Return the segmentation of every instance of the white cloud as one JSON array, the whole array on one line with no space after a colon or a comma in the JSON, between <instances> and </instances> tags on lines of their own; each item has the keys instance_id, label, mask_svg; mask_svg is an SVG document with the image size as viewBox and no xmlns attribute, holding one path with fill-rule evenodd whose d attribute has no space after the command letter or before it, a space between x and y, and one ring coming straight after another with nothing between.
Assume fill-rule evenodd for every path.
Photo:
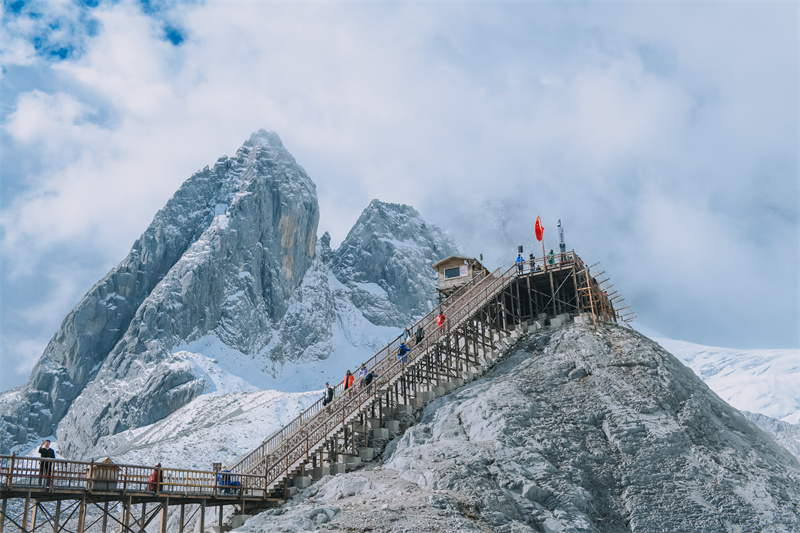
<instances>
[{"instance_id":1,"label":"white cloud","mask_svg":"<svg viewBox=\"0 0 800 533\"><path fill-rule=\"evenodd\" d=\"M797 205L785 199L797 195L797 19L797 5L608 4L597 6L541 4L379 4L216 2L199 5L177 5L156 16L144 15L135 4L103 5L90 13L99 23L97 36L63 36L80 43L82 52L69 61L36 64L49 72L51 85L7 94L16 104L3 121L14 154L35 153L42 170L24 177L3 205L3 249L10 274L35 271L54 249L64 245L86 250L108 267L120 260L160 207L191 173L234 151L256 128L274 129L317 184L321 207L320 231L330 230L337 245L371 198L412 204L428 217L459 234L470 252L490 251L499 260L519 242L529 243L532 220L541 212L549 228L563 217L571 240L586 255L618 260L612 248L641 254L636 263L619 267L626 285L660 320L679 309L681 294L692 292L714 300L722 291L688 268L676 274L663 266L676 254L686 254L696 266L708 254L727 262L753 253L756 245L797 247ZM13 23L0 60L25 65L32 60L27 38L43 28L23 20ZM507 220L497 234L475 219L487 201L504 202ZM653 271L682 281L658 302L650 298ZM772 225L782 241L741 236L734 224ZM177 48L162 37L165 21L180 27L187 39ZM60 5L67 27L77 32L79 16ZM686 339L725 345L724 338L693 338L693 328L683 325ZM782 295L775 303L791 317L791 298ZM784 275L796 274L796 257L781 268ZM676 219L686 238L672 238ZM769 192L760 185L769 172Z\"/></svg>"}]
</instances>

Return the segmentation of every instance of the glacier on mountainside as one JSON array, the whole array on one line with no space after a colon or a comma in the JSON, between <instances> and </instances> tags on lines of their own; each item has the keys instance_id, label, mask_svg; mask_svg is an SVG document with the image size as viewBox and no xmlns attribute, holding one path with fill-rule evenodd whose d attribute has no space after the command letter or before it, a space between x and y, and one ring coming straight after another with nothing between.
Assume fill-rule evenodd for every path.
<instances>
[{"instance_id":1,"label":"glacier on mountainside","mask_svg":"<svg viewBox=\"0 0 800 533\"><path fill-rule=\"evenodd\" d=\"M800 424L800 349L735 349L706 346L683 341L655 337L654 340L690 367L707 385L732 406L738 409L758 413L792 424Z\"/></svg>"}]
</instances>

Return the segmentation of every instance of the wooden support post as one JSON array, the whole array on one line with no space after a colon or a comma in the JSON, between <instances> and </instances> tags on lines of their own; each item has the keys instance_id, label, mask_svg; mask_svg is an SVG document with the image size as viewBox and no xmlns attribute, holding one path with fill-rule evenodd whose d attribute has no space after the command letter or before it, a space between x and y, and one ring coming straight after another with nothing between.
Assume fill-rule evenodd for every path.
<instances>
[{"instance_id":1,"label":"wooden support post","mask_svg":"<svg viewBox=\"0 0 800 533\"><path fill-rule=\"evenodd\" d=\"M551 295L553 304L553 315L554 317L558 314L556 306L556 300L554 284L553 275L552 271L550 271L549 274L549 278L551 291Z\"/></svg>"},{"instance_id":2,"label":"wooden support post","mask_svg":"<svg viewBox=\"0 0 800 533\"><path fill-rule=\"evenodd\" d=\"M103 516L101 528L101 533L106 533L107 529L108 509L108 502L105 502L104 505Z\"/></svg>"},{"instance_id":3,"label":"wooden support post","mask_svg":"<svg viewBox=\"0 0 800 533\"><path fill-rule=\"evenodd\" d=\"M121 515L120 520L120 533L126 533L129 529L129 523L130 509L132 497L129 496L126 501L121 502L121 507L120 511Z\"/></svg>"},{"instance_id":4,"label":"wooden support post","mask_svg":"<svg viewBox=\"0 0 800 533\"><path fill-rule=\"evenodd\" d=\"M583 310L582 301L580 295L577 281L576 268L574 262L571 268L572 272L573 283L574 287L576 300L576 309L578 315L582 314ZM573 255L574 258L574 252Z\"/></svg>"},{"instance_id":5,"label":"wooden support post","mask_svg":"<svg viewBox=\"0 0 800 533\"><path fill-rule=\"evenodd\" d=\"M597 329L597 318L595 312L595 307L593 301L593 295L592 297L593 288L591 284L591 279L588 267L585 271L585 273L587 284L587 291L589 296L590 306L592 314L594 330L596 333Z\"/></svg>"},{"instance_id":6,"label":"wooden support post","mask_svg":"<svg viewBox=\"0 0 800 533\"><path fill-rule=\"evenodd\" d=\"M81 501L79 511L78 523L76 533L84 533L85 528L86 514L87 502L85 493Z\"/></svg>"},{"instance_id":7,"label":"wooden support post","mask_svg":"<svg viewBox=\"0 0 800 533\"><path fill-rule=\"evenodd\" d=\"M200 533L205 533L205 518L206 502L204 498L200 504L199 529Z\"/></svg>"},{"instance_id":8,"label":"wooden support post","mask_svg":"<svg viewBox=\"0 0 800 533\"><path fill-rule=\"evenodd\" d=\"M28 521L30 501L30 492L28 492L25 499L24 504L23 516L22 521L22 525L23 533L28 533Z\"/></svg>"},{"instance_id":9,"label":"wooden support post","mask_svg":"<svg viewBox=\"0 0 800 533\"><path fill-rule=\"evenodd\" d=\"M55 512L53 518L53 532L58 533L60 529L59 527L61 507L61 500L56 501L56 507ZM101 532L105 533L105 531ZM105 514L104 517L105 519Z\"/></svg>"},{"instance_id":10,"label":"wooden support post","mask_svg":"<svg viewBox=\"0 0 800 533\"><path fill-rule=\"evenodd\" d=\"M2 499L2 505L0 508L0 533L3 533L4 529L4 525L6 518L6 499Z\"/></svg>"},{"instance_id":11,"label":"wooden support post","mask_svg":"<svg viewBox=\"0 0 800 533\"><path fill-rule=\"evenodd\" d=\"M219 532L222 533L223 523L223 505L219 505L218 508L218 520ZM166 532L161 532L164 533Z\"/></svg>"},{"instance_id":12,"label":"wooden support post","mask_svg":"<svg viewBox=\"0 0 800 533\"><path fill-rule=\"evenodd\" d=\"M142 507L141 514L139 530L141 533L145 533L145 528L146 524L145 520L146 516L146 503L142 503Z\"/></svg>"},{"instance_id":13,"label":"wooden support post","mask_svg":"<svg viewBox=\"0 0 800 533\"><path fill-rule=\"evenodd\" d=\"M185 513L185 504L181 504L180 507L179 528L179 532L177 533L184 533ZM265 488L265 493L266 491L266 486Z\"/></svg>"},{"instance_id":14,"label":"wooden support post","mask_svg":"<svg viewBox=\"0 0 800 533\"><path fill-rule=\"evenodd\" d=\"M160 529L160 533L167 533L168 515L169 499L167 496L162 503L161 514Z\"/></svg>"},{"instance_id":15,"label":"wooden support post","mask_svg":"<svg viewBox=\"0 0 800 533\"><path fill-rule=\"evenodd\" d=\"M38 512L38 510L41 504L38 500L34 500L34 504L32 510L31 526L30 531L33 532L36 530L36 524Z\"/></svg>"}]
</instances>

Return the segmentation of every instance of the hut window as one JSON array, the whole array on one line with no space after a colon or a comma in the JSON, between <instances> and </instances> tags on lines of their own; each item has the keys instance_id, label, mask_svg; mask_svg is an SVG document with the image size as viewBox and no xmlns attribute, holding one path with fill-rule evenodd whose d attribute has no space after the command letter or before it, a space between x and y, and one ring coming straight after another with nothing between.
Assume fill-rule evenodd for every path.
<instances>
[{"instance_id":1,"label":"hut window","mask_svg":"<svg viewBox=\"0 0 800 533\"><path fill-rule=\"evenodd\" d=\"M455 267L453 268L445 269L445 279L448 279L460 277L460 269L459 267Z\"/></svg>"}]
</instances>

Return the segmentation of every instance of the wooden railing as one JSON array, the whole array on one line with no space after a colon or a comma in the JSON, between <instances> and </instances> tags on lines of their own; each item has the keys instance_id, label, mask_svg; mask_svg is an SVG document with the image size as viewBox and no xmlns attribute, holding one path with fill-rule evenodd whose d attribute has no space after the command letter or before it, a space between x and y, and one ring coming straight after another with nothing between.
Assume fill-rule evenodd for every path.
<instances>
[{"instance_id":1,"label":"wooden railing","mask_svg":"<svg viewBox=\"0 0 800 533\"><path fill-rule=\"evenodd\" d=\"M168 468L155 468L151 466L72 461L59 459L46 459L13 455L0 457L0 494L17 490L29 490L33 492L61 493L75 491L134 493L158 495L185 496L226 497L253 499L264 499L267 495L264 477L242 474ZM158 482L153 483L151 479L155 471Z\"/></svg>"},{"instance_id":2,"label":"wooden railing","mask_svg":"<svg viewBox=\"0 0 800 533\"><path fill-rule=\"evenodd\" d=\"M285 426L276 431L262 442L260 446L237 460L231 470L238 472L251 472L255 465L261 465L265 457L275 453L282 442L290 438L299 428L303 427L320 413L324 407L322 398L320 398ZM363 364L377 376L385 367L384 360L399 349L402 338L399 336ZM421 319L412 325L411 330L410 342L415 342L415 330L422 325L425 337L435 328L436 318L440 311L440 305L436 307ZM447 301L452 301L459 298L473 287L486 279L485 275L477 275L466 284L453 293ZM345 389L343 381L334 386L334 400L332 405L337 405Z\"/></svg>"},{"instance_id":3,"label":"wooden railing","mask_svg":"<svg viewBox=\"0 0 800 533\"><path fill-rule=\"evenodd\" d=\"M337 384L333 402L324 407L320 399L285 426L273 434L257 448L237 461L230 473L168 468L157 468L160 480L154 488L150 481L154 468L145 466L45 459L30 457L0 456L0 493L20 488L36 491L117 491L123 493L186 495L213 497L267 498L276 484L300 464L305 464L318 449L377 399L380 390L385 390L422 361L426 354L512 283L517 276L538 273L537 267L544 271L576 263L579 268L584 264L573 252L553 255L553 264L545 264L550 258L540 258L515 265L501 273L499 269L473 279L413 325L408 344L410 351L401 360L397 354L402 338L398 337L364 363L375 378L368 387L359 379L349 390L344 390L344 383ZM420 325L425 333L421 342L416 342L414 332ZM437 327L436 320L440 312L446 316L445 325Z\"/></svg>"},{"instance_id":4,"label":"wooden railing","mask_svg":"<svg viewBox=\"0 0 800 533\"><path fill-rule=\"evenodd\" d=\"M349 390L344 390L342 382L335 387L334 401L324 407L321 398L286 426L272 435L255 450L237 461L231 470L251 474L264 472L268 489L290 473L294 467L309 460L311 455L335 432L340 430L374 401L378 391L390 385L402 376L405 368L413 366L427 351L508 285L517 276L525 273L525 266L521 270L516 264L501 274L498 269L486 276L475 278L413 325L409 344L412 350L401 360L396 354L402 339L395 339L364 364L375 378L368 388L358 381ZM545 269L558 268L574 262L577 256L572 252L534 260ZM423 327L424 335L422 342L416 343L413 331L419 326ZM440 312L447 317L443 328L436 328L436 320ZM535 272L536 265L528 262L527 273Z\"/></svg>"}]
</instances>

